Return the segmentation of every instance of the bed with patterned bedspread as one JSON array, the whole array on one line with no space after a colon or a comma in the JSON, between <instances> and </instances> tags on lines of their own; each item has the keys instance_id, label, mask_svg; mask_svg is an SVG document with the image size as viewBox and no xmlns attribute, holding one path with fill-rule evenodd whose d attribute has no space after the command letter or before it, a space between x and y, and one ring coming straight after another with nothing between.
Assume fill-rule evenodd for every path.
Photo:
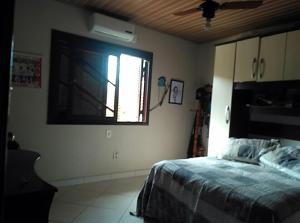
<instances>
[{"instance_id":1,"label":"bed with patterned bedspread","mask_svg":"<svg viewBox=\"0 0 300 223\"><path fill-rule=\"evenodd\" d=\"M155 222L178 223L242 223L246 222L253 223L300 223L300 180L289 176L275 169L249 164L214 158L203 157L197 158L167 161L161 161L153 166L149 175L146 180L143 188L139 195L137 207L137 215L154 219Z\"/></svg>"}]
</instances>

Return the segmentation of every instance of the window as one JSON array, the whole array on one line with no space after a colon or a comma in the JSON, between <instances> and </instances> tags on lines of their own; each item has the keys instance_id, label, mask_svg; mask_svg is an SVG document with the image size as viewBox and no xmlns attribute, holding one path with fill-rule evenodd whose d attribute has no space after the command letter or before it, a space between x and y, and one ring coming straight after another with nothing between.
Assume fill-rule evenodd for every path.
<instances>
[{"instance_id":1,"label":"window","mask_svg":"<svg viewBox=\"0 0 300 223\"><path fill-rule=\"evenodd\" d=\"M50 78L48 108L48 124L147 124L149 119L150 86L151 76L152 53L124 47L53 30L52 32L51 53Z\"/></svg>"}]
</instances>

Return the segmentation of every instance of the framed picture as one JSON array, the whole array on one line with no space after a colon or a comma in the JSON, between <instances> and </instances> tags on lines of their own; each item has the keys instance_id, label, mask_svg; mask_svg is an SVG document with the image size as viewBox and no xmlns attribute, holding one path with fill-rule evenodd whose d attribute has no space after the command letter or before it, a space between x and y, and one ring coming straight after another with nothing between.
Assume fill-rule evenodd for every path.
<instances>
[{"instance_id":1,"label":"framed picture","mask_svg":"<svg viewBox=\"0 0 300 223\"><path fill-rule=\"evenodd\" d=\"M182 104L183 97L184 83L183 81L172 79L171 82L170 86L169 103L172 104Z\"/></svg>"},{"instance_id":2,"label":"framed picture","mask_svg":"<svg viewBox=\"0 0 300 223\"><path fill-rule=\"evenodd\" d=\"M29 53L14 52L13 58L12 77L12 86L19 87L24 87L41 88L41 69L42 57L38 55L28 54Z\"/></svg>"}]
</instances>

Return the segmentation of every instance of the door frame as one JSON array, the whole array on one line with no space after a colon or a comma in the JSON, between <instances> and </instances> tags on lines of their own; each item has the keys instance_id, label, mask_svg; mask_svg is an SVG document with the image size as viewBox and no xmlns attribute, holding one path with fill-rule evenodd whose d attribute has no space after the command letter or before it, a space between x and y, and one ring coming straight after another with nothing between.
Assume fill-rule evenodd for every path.
<instances>
[{"instance_id":1,"label":"door frame","mask_svg":"<svg viewBox=\"0 0 300 223\"><path fill-rule=\"evenodd\" d=\"M1 57L0 64L0 222L3 222L4 216L3 212L4 208L4 190L5 186L6 164L6 152L7 150L6 145L6 141L8 113L9 89L10 73L12 50L13 21L14 17L14 0L7 0L1 3L0 12L0 59Z\"/></svg>"}]
</instances>

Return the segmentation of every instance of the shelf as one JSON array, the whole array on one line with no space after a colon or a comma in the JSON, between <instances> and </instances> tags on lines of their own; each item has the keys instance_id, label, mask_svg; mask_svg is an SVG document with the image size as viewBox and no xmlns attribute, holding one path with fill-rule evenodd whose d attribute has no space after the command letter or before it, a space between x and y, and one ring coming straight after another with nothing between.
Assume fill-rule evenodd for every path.
<instances>
[{"instance_id":1,"label":"shelf","mask_svg":"<svg viewBox=\"0 0 300 223\"><path fill-rule=\"evenodd\" d=\"M246 105L247 108L248 106L251 115L252 114L254 113L259 114L264 114L282 116L300 116L300 108L279 107L275 106L264 106L250 105Z\"/></svg>"},{"instance_id":2,"label":"shelf","mask_svg":"<svg viewBox=\"0 0 300 223\"><path fill-rule=\"evenodd\" d=\"M287 125L278 124L274 123L258 122L249 122L248 131L248 135L257 135L270 137L279 138L283 138L296 140L300 140L300 135L299 126Z\"/></svg>"},{"instance_id":3,"label":"shelf","mask_svg":"<svg viewBox=\"0 0 300 223\"><path fill-rule=\"evenodd\" d=\"M230 131L230 135L233 137L239 136L243 137L251 135L257 135L300 140L300 80L296 80L294 81L257 82L234 83L234 86L232 102L232 113Z\"/></svg>"},{"instance_id":4,"label":"shelf","mask_svg":"<svg viewBox=\"0 0 300 223\"><path fill-rule=\"evenodd\" d=\"M294 80L290 81L280 81L262 82L254 82L256 81L248 82L235 82L233 87L235 91L236 90L263 90L272 88L275 89L289 89L294 88L299 89L300 84L300 80Z\"/></svg>"}]
</instances>

